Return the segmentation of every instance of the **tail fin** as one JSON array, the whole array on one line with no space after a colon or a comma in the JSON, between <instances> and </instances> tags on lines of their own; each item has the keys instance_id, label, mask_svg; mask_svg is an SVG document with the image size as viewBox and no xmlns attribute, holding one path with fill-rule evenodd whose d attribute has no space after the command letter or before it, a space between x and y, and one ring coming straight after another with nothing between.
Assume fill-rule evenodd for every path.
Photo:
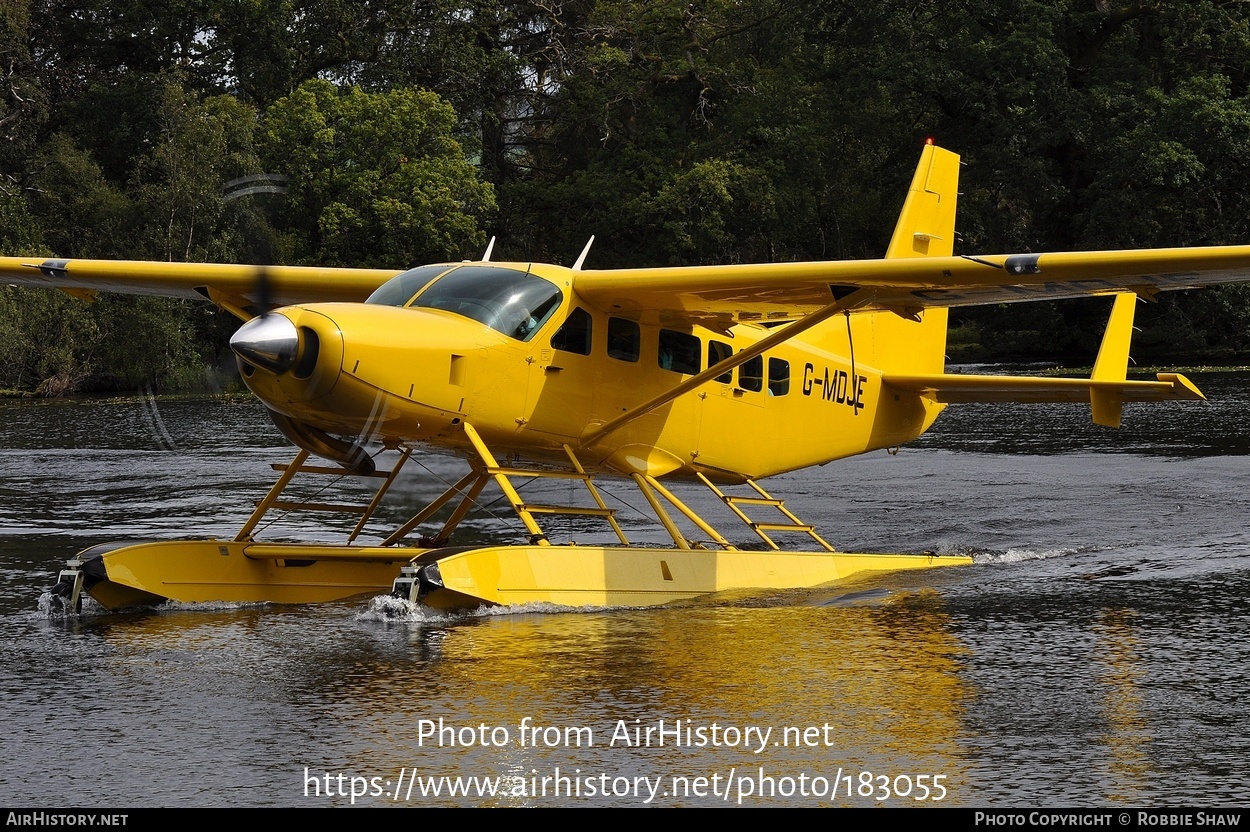
<instances>
[{"instance_id":1,"label":"tail fin","mask_svg":"<svg viewBox=\"0 0 1250 832\"><path fill-rule=\"evenodd\" d=\"M1127 368L1137 295L1131 292L1122 292L1115 295L1113 306L1091 377L1094 381L1124 381L1127 376ZM1090 391L1093 420L1095 424L1116 428L1120 427L1123 401L1123 394L1114 389L1091 387Z\"/></svg>"},{"instance_id":2,"label":"tail fin","mask_svg":"<svg viewBox=\"0 0 1250 832\"><path fill-rule=\"evenodd\" d=\"M959 166L959 156L927 142L924 149L886 255L886 259L931 256L949 256L953 254Z\"/></svg>"},{"instance_id":3,"label":"tail fin","mask_svg":"<svg viewBox=\"0 0 1250 832\"><path fill-rule=\"evenodd\" d=\"M927 142L924 148L885 258L903 258L949 256L953 254L959 166L959 156ZM871 324L873 357L878 366L891 372L918 373L940 373L944 370L948 314L945 308L898 309L896 314L875 315ZM868 340L857 337L856 347L861 347Z\"/></svg>"}]
</instances>

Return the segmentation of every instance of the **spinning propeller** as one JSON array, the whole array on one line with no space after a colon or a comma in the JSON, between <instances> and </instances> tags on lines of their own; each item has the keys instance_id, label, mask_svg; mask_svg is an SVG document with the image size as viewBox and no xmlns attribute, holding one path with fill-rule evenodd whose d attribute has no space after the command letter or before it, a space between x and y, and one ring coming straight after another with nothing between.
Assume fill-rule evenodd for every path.
<instances>
[{"instance_id":1,"label":"spinning propeller","mask_svg":"<svg viewBox=\"0 0 1250 832\"><path fill-rule=\"evenodd\" d=\"M290 319L282 315L271 315L272 295L268 269L262 266L257 268L255 290L257 315L242 325L230 338L230 347L239 356L250 364L278 374L291 368L299 355L300 340L298 331Z\"/></svg>"},{"instance_id":2,"label":"spinning propeller","mask_svg":"<svg viewBox=\"0 0 1250 832\"><path fill-rule=\"evenodd\" d=\"M269 270L263 266L257 268L254 295L257 315L244 323L231 337L229 343L232 351L247 365L279 376L294 369L296 376L305 377L312 374L317 364L320 342L315 332L306 328L303 334L287 315L272 313L272 295ZM266 407L269 416L281 433L297 446L358 473L369 474L375 470L373 459L364 445L373 433L377 408L359 437L354 440L339 438L313 426ZM253 373L244 367L245 378Z\"/></svg>"}]
</instances>

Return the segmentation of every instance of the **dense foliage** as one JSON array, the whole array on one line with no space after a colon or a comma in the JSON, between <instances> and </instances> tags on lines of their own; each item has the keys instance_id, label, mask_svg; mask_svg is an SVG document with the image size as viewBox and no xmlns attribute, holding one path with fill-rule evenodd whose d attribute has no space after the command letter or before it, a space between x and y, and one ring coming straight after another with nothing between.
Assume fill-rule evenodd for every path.
<instances>
[{"instance_id":1,"label":"dense foliage","mask_svg":"<svg viewBox=\"0 0 1250 832\"><path fill-rule=\"evenodd\" d=\"M591 233L597 236L593 267L881 256L923 137L932 135L965 158L960 251L981 252L1250 243L1250 6L1207 0L999 0L786 3L779 0L467 0L4 0L0 5L0 252L12 254L392 266L467 257L498 233L497 257L570 261ZM115 297L89 304L57 294L0 288L0 387L60 392L85 387L188 386L225 361L222 336L233 324L198 304ZM959 313L951 358L1088 357L1096 343L1106 302L1018 305ZM1250 352L1250 291L1239 287L1163 299L1143 312L1137 357L1229 357Z\"/></svg>"}]
</instances>

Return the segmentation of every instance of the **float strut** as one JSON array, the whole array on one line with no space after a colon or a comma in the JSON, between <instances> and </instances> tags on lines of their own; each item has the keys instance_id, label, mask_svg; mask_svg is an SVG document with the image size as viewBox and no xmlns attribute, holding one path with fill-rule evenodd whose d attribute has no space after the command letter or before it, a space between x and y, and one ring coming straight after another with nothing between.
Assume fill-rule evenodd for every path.
<instances>
[{"instance_id":1,"label":"float strut","mask_svg":"<svg viewBox=\"0 0 1250 832\"><path fill-rule=\"evenodd\" d=\"M75 613L81 613L82 607L82 597L84 581L84 574L81 569L83 562L76 557L67 561L67 568L59 572L56 591L63 594L66 599L66 606L74 609Z\"/></svg>"}]
</instances>

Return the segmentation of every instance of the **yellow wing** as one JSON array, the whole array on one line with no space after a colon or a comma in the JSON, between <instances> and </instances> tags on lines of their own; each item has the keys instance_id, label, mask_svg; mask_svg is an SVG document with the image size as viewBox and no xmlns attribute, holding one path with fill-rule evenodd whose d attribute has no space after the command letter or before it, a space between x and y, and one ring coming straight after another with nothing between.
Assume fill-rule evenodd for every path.
<instances>
[{"instance_id":1,"label":"yellow wing","mask_svg":"<svg viewBox=\"0 0 1250 832\"><path fill-rule=\"evenodd\" d=\"M327 301L361 301L400 270L358 269L194 263L5 257L0 259L0 283L41 288L56 288L79 295L102 291L175 297L208 298L233 312L260 302L261 282L265 283L269 301L275 305Z\"/></svg>"},{"instance_id":2,"label":"yellow wing","mask_svg":"<svg viewBox=\"0 0 1250 832\"><path fill-rule=\"evenodd\" d=\"M1159 292L1250 281L1250 246L948 257L575 271L575 292L587 302L613 314L655 313L663 320L730 319L736 323L800 318L859 288L871 290L870 298L855 309L907 312L932 307L952 307L1108 295L1128 290L1147 297ZM209 297L210 291L256 303L259 272L263 267L274 304L331 301L363 301L373 290L402 270L130 261L4 257L0 259L0 282L12 285L90 292L102 291L180 297Z\"/></svg>"},{"instance_id":3,"label":"yellow wing","mask_svg":"<svg viewBox=\"0 0 1250 832\"><path fill-rule=\"evenodd\" d=\"M1250 281L1250 246L975 256L922 257L863 261L841 261L586 271L575 274L575 290L587 302L606 311L657 315L662 320L728 319L738 322L796 319L819 309L857 289L870 289L870 297L857 310L892 310L909 315L928 307L952 307L1108 295L1126 291L1149 297L1158 292Z\"/></svg>"}]
</instances>

